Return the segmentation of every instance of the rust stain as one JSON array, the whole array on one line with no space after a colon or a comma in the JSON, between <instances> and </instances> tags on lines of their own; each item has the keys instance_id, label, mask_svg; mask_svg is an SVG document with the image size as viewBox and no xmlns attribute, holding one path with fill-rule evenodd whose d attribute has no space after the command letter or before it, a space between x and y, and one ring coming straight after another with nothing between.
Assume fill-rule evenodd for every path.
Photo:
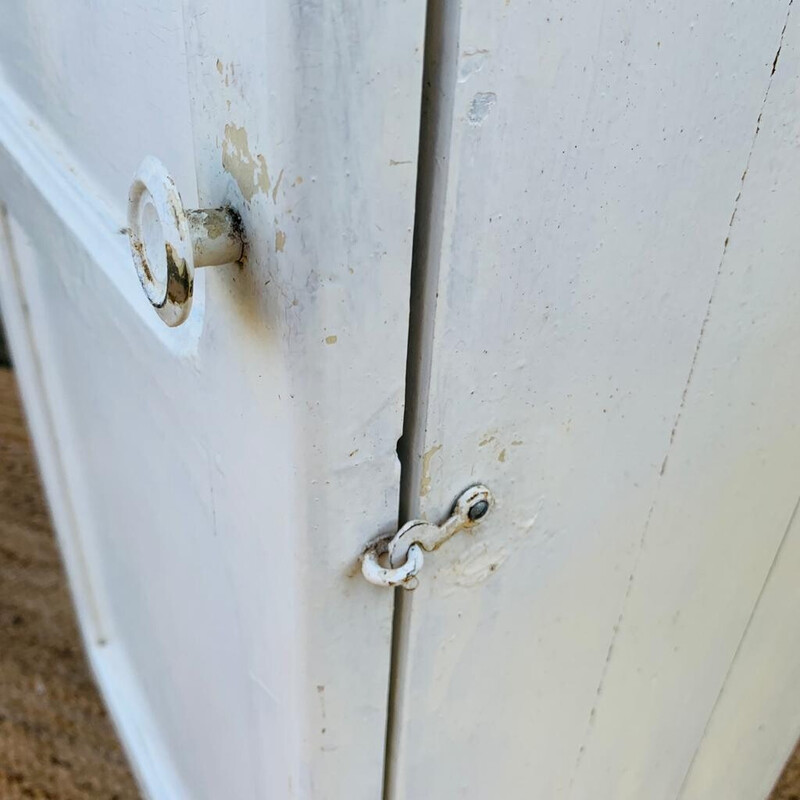
<instances>
[{"instance_id":1,"label":"rust stain","mask_svg":"<svg viewBox=\"0 0 800 800\"><path fill-rule=\"evenodd\" d=\"M506 449L502 449L498 456L498 461L502 463L506 461Z\"/></svg>"},{"instance_id":2,"label":"rust stain","mask_svg":"<svg viewBox=\"0 0 800 800\"><path fill-rule=\"evenodd\" d=\"M153 283L154 279L146 258L145 259L143 244L139 241L135 241L133 246L138 256L138 262L142 269L147 280Z\"/></svg>"},{"instance_id":3,"label":"rust stain","mask_svg":"<svg viewBox=\"0 0 800 800\"><path fill-rule=\"evenodd\" d=\"M178 257L170 243L166 243L166 255L168 271L167 292L167 297L175 303L182 304L186 302L190 294L190 288L186 276L186 272L185 261ZM180 262L180 269L177 263Z\"/></svg>"},{"instance_id":4,"label":"rust stain","mask_svg":"<svg viewBox=\"0 0 800 800\"><path fill-rule=\"evenodd\" d=\"M482 447L495 441L495 436L486 434L483 439L479 443L478 447Z\"/></svg>"},{"instance_id":5,"label":"rust stain","mask_svg":"<svg viewBox=\"0 0 800 800\"><path fill-rule=\"evenodd\" d=\"M420 491L421 496L426 496L430 492L431 484L431 461L434 455L441 450L443 446L441 445L436 445L429 449L423 456L422 475Z\"/></svg>"},{"instance_id":6,"label":"rust stain","mask_svg":"<svg viewBox=\"0 0 800 800\"><path fill-rule=\"evenodd\" d=\"M286 240L286 233L278 229L275 234L275 248L276 252L283 252Z\"/></svg>"},{"instance_id":7,"label":"rust stain","mask_svg":"<svg viewBox=\"0 0 800 800\"><path fill-rule=\"evenodd\" d=\"M298 175L293 184L293 186L298 186L303 183L303 177Z\"/></svg>"},{"instance_id":8,"label":"rust stain","mask_svg":"<svg viewBox=\"0 0 800 800\"><path fill-rule=\"evenodd\" d=\"M326 344L331 345L335 344L338 340L338 336L334 335L330 335L325 338L325 340Z\"/></svg>"},{"instance_id":9,"label":"rust stain","mask_svg":"<svg viewBox=\"0 0 800 800\"><path fill-rule=\"evenodd\" d=\"M242 127L230 123L225 125L225 137L222 148L222 163L224 168L236 181L246 201L250 202L257 193L269 194L271 182L266 161L262 154L253 155L250 149L247 131Z\"/></svg>"},{"instance_id":10,"label":"rust stain","mask_svg":"<svg viewBox=\"0 0 800 800\"><path fill-rule=\"evenodd\" d=\"M219 74L222 75L223 73L223 65L220 59L216 59L216 68Z\"/></svg>"}]
</instances>

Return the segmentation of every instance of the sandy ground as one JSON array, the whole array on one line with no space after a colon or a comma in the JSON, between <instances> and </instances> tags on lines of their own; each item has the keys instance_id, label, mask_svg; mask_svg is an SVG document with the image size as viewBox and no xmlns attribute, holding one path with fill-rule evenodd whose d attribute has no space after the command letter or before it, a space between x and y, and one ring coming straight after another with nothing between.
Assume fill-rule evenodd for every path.
<instances>
[{"instance_id":1,"label":"sandy ground","mask_svg":"<svg viewBox=\"0 0 800 800\"><path fill-rule=\"evenodd\" d=\"M0 368L0 797L4 800L95 800L135 800L139 795L87 667L62 570L11 372Z\"/></svg>"},{"instance_id":2,"label":"sandy ground","mask_svg":"<svg viewBox=\"0 0 800 800\"><path fill-rule=\"evenodd\" d=\"M86 665L63 572L53 536L11 370L0 368L0 799L7 800L135 800L140 797ZM800 750L799 746L769 800L800 800Z\"/></svg>"}]
</instances>

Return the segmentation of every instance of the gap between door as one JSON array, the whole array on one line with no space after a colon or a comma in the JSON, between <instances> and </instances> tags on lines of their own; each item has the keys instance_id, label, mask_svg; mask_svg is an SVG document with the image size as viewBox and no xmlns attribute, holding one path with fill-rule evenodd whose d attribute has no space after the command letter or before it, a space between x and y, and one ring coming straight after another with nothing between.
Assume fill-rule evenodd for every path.
<instances>
[{"instance_id":1,"label":"gap between door","mask_svg":"<svg viewBox=\"0 0 800 800\"><path fill-rule=\"evenodd\" d=\"M424 444L427 419L433 341L448 173L447 162L452 127L454 91L457 75L460 5L458 0L428 0L426 17L411 279L404 422L402 437L398 445L401 473L398 516L400 525L419 515ZM414 600L414 594L398 587L394 593L394 602L383 785L383 800L398 800L397 779L399 735L406 723L405 717L409 622Z\"/></svg>"}]
</instances>

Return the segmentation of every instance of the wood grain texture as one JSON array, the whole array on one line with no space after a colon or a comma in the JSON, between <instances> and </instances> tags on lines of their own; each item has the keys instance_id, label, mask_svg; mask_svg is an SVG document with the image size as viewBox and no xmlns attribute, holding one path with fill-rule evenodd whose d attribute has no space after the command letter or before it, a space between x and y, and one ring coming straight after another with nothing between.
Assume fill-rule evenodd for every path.
<instances>
[{"instance_id":1,"label":"wood grain texture","mask_svg":"<svg viewBox=\"0 0 800 800\"><path fill-rule=\"evenodd\" d=\"M785 226L762 287L744 264L731 278L730 247L745 234L767 247L768 231L739 223L760 116L765 109L789 4L570 3L558 8L512 2L502 9L470 1L450 12L449 57L457 60L439 124L451 127L445 150L437 153L440 247L429 254L431 325L429 407L418 458L421 510L437 519L466 485L478 479L494 489L498 505L476 535L456 537L427 562L421 586L407 604L400 650L406 669L399 686L391 797L675 798L796 500L799 481L792 369L798 356L792 335L796 272L783 257L792 226ZM737 315L751 301L754 324Z\"/></svg>"},{"instance_id":2,"label":"wood grain texture","mask_svg":"<svg viewBox=\"0 0 800 800\"><path fill-rule=\"evenodd\" d=\"M136 800L139 795L84 658L73 607L48 516L31 443L27 435L13 371L0 368L0 626L3 632L0 653L0 795L7 800L25 800L29 798L58 798L62 800Z\"/></svg>"}]
</instances>

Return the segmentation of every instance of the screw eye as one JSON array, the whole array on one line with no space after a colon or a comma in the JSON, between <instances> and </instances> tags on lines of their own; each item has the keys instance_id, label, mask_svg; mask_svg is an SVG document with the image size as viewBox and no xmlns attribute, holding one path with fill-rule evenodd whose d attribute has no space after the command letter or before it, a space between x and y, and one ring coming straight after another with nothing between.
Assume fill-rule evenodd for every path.
<instances>
[{"instance_id":1,"label":"screw eye","mask_svg":"<svg viewBox=\"0 0 800 800\"><path fill-rule=\"evenodd\" d=\"M482 518L489 510L489 501L482 499L477 502L468 509L468 516L471 521L476 521Z\"/></svg>"}]
</instances>

